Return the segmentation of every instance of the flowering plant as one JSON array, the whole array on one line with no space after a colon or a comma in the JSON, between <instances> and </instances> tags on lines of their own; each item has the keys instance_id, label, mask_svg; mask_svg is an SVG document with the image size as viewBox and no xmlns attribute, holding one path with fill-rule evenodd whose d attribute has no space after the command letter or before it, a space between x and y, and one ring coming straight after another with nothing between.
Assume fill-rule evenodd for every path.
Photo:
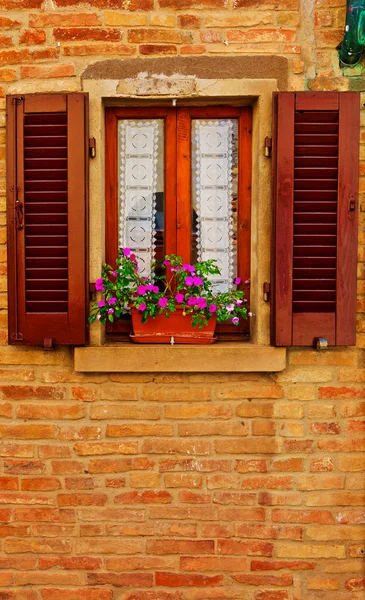
<instances>
[{"instance_id":1,"label":"flowering plant","mask_svg":"<svg viewBox=\"0 0 365 600\"><path fill-rule=\"evenodd\" d=\"M243 291L236 289L225 292L214 292L209 276L221 273L215 260L199 261L194 265L184 263L181 257L169 254L162 260L153 262L150 277L142 277L139 273L137 260L128 247L120 250L115 269L104 263L102 270L102 275L96 282L95 287L101 294L101 299L93 304L89 321L100 320L104 325L108 319L112 322L134 308L142 313L142 322L146 322L149 317L153 318L163 313L167 318L180 307L185 315L191 315L193 326L203 327L214 314L219 322L230 320L234 325L238 325L241 320L253 315L247 309ZM237 277L234 281L235 287L241 283L241 279Z\"/></svg>"}]
</instances>

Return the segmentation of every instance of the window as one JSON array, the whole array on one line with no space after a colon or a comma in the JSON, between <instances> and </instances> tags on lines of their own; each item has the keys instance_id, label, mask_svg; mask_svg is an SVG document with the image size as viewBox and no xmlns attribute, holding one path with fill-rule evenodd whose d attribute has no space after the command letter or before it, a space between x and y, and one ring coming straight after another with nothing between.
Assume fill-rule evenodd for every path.
<instances>
[{"instance_id":1,"label":"window","mask_svg":"<svg viewBox=\"0 0 365 600\"><path fill-rule=\"evenodd\" d=\"M221 270L221 275L215 282L217 290L228 289L234 277L239 276L244 281L250 278L251 157L252 112L250 107L224 107L141 108L106 108L106 262L113 265L120 246L129 246L139 259L141 273L148 274L151 260L162 257L166 254L179 254L188 262L215 258ZM230 324L220 326L219 333L226 337L247 331L249 326L245 322L239 331ZM127 333L131 328L127 317L124 321L108 326L108 333Z\"/></svg>"}]
</instances>

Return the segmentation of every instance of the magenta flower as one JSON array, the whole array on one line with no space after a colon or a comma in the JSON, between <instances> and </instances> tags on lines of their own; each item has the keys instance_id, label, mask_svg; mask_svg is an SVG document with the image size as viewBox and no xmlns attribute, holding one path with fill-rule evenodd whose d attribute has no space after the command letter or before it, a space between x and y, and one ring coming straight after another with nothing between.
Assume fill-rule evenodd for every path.
<instances>
[{"instance_id":1,"label":"magenta flower","mask_svg":"<svg viewBox=\"0 0 365 600\"><path fill-rule=\"evenodd\" d=\"M95 289L98 291L104 291L105 288L104 287L102 284L97 284L96 282L95 287Z\"/></svg>"},{"instance_id":2,"label":"magenta flower","mask_svg":"<svg viewBox=\"0 0 365 600\"><path fill-rule=\"evenodd\" d=\"M229 312L232 312L234 309L234 304L230 304L226 306L226 310Z\"/></svg>"},{"instance_id":3,"label":"magenta flower","mask_svg":"<svg viewBox=\"0 0 365 600\"><path fill-rule=\"evenodd\" d=\"M196 277L196 276L192 279L194 279L194 285L197 286L202 286L204 282L202 278L200 277Z\"/></svg>"},{"instance_id":4,"label":"magenta flower","mask_svg":"<svg viewBox=\"0 0 365 600\"><path fill-rule=\"evenodd\" d=\"M175 299L179 304L183 302L184 300L184 294L180 293L178 293L175 295Z\"/></svg>"},{"instance_id":5,"label":"magenta flower","mask_svg":"<svg viewBox=\"0 0 365 600\"><path fill-rule=\"evenodd\" d=\"M160 307L165 308L168 302L168 299L164 297L158 300L158 304Z\"/></svg>"},{"instance_id":6,"label":"magenta flower","mask_svg":"<svg viewBox=\"0 0 365 600\"><path fill-rule=\"evenodd\" d=\"M108 314L113 314L114 313L114 309L113 308L109 308L111 309L108 309Z\"/></svg>"},{"instance_id":7,"label":"magenta flower","mask_svg":"<svg viewBox=\"0 0 365 600\"><path fill-rule=\"evenodd\" d=\"M152 291L155 293L159 293L159 289L158 286L153 286Z\"/></svg>"},{"instance_id":8,"label":"magenta flower","mask_svg":"<svg viewBox=\"0 0 365 600\"><path fill-rule=\"evenodd\" d=\"M103 278L99 278L96 280L96 284L100 285L103 284Z\"/></svg>"},{"instance_id":9,"label":"magenta flower","mask_svg":"<svg viewBox=\"0 0 365 600\"><path fill-rule=\"evenodd\" d=\"M146 290L151 291L152 291L154 286L152 285L154 284L149 284L146 286Z\"/></svg>"},{"instance_id":10,"label":"magenta flower","mask_svg":"<svg viewBox=\"0 0 365 600\"><path fill-rule=\"evenodd\" d=\"M138 308L139 311L144 311L146 309L146 305L145 303L141 303Z\"/></svg>"},{"instance_id":11,"label":"magenta flower","mask_svg":"<svg viewBox=\"0 0 365 600\"><path fill-rule=\"evenodd\" d=\"M211 313L215 313L217 309L217 306L213 303L212 303L209 308L209 312Z\"/></svg>"},{"instance_id":12,"label":"magenta flower","mask_svg":"<svg viewBox=\"0 0 365 600\"><path fill-rule=\"evenodd\" d=\"M236 301L236 305L238 305L238 306L242 304L243 302L244 301L239 299Z\"/></svg>"},{"instance_id":13,"label":"magenta flower","mask_svg":"<svg viewBox=\"0 0 365 600\"><path fill-rule=\"evenodd\" d=\"M197 304L197 298L192 296L188 299L187 303L189 306L193 306Z\"/></svg>"},{"instance_id":14,"label":"magenta flower","mask_svg":"<svg viewBox=\"0 0 365 600\"><path fill-rule=\"evenodd\" d=\"M136 259L136 255L134 254L130 254L130 259L133 261L137 260Z\"/></svg>"},{"instance_id":15,"label":"magenta flower","mask_svg":"<svg viewBox=\"0 0 365 600\"><path fill-rule=\"evenodd\" d=\"M117 298L116 297L112 297L108 299L108 303L109 305L113 305L117 302Z\"/></svg>"},{"instance_id":16,"label":"magenta flower","mask_svg":"<svg viewBox=\"0 0 365 600\"><path fill-rule=\"evenodd\" d=\"M186 286L192 286L194 283L194 279L196 279L190 276L189 276L185 278L185 282Z\"/></svg>"},{"instance_id":17,"label":"magenta flower","mask_svg":"<svg viewBox=\"0 0 365 600\"><path fill-rule=\"evenodd\" d=\"M199 309L203 309L206 308L207 304L206 299L203 297L197 299L197 306Z\"/></svg>"},{"instance_id":18,"label":"magenta flower","mask_svg":"<svg viewBox=\"0 0 365 600\"><path fill-rule=\"evenodd\" d=\"M115 277L119 276L118 275L118 272L117 271L113 271L112 275Z\"/></svg>"},{"instance_id":19,"label":"magenta flower","mask_svg":"<svg viewBox=\"0 0 365 600\"><path fill-rule=\"evenodd\" d=\"M98 302L98 306L101 308L105 306L105 300L103 299Z\"/></svg>"},{"instance_id":20,"label":"magenta flower","mask_svg":"<svg viewBox=\"0 0 365 600\"><path fill-rule=\"evenodd\" d=\"M139 287L138 285L137 291L138 289L138 294L141 295L145 295L148 288L147 286L141 285Z\"/></svg>"},{"instance_id":21,"label":"magenta flower","mask_svg":"<svg viewBox=\"0 0 365 600\"><path fill-rule=\"evenodd\" d=\"M189 271L187 272L194 273L195 271L195 267L193 265L187 264L183 264L182 268L183 268L184 271Z\"/></svg>"},{"instance_id":22,"label":"magenta flower","mask_svg":"<svg viewBox=\"0 0 365 600\"><path fill-rule=\"evenodd\" d=\"M248 280L245 280L245 284L249 284L250 283L250 279L246 279Z\"/></svg>"},{"instance_id":23,"label":"magenta flower","mask_svg":"<svg viewBox=\"0 0 365 600\"><path fill-rule=\"evenodd\" d=\"M232 319L232 323L234 324L238 324L239 322L239 318L237 317L233 317Z\"/></svg>"},{"instance_id":24,"label":"magenta flower","mask_svg":"<svg viewBox=\"0 0 365 600\"><path fill-rule=\"evenodd\" d=\"M241 283L241 279L242 278L238 277L234 279L234 283L235 285L239 285Z\"/></svg>"},{"instance_id":25,"label":"magenta flower","mask_svg":"<svg viewBox=\"0 0 365 600\"><path fill-rule=\"evenodd\" d=\"M126 256L126 257L130 256L131 252L132 251L128 248L123 248L122 253L123 251L124 256Z\"/></svg>"},{"instance_id":26,"label":"magenta flower","mask_svg":"<svg viewBox=\"0 0 365 600\"><path fill-rule=\"evenodd\" d=\"M163 263L165 266L170 266L171 262L168 260L164 260Z\"/></svg>"}]
</instances>

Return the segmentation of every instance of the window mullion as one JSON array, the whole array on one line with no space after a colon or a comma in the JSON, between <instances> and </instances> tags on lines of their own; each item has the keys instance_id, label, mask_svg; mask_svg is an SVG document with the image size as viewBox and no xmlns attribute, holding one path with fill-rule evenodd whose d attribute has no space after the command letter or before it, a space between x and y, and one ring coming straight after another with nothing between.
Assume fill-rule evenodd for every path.
<instances>
[{"instance_id":1,"label":"window mullion","mask_svg":"<svg viewBox=\"0 0 365 600\"><path fill-rule=\"evenodd\" d=\"M177 221L176 226L177 236L177 254L183 257L186 262L190 262L191 256L191 222L192 218L191 203L191 121L189 108L178 108L177 111Z\"/></svg>"}]
</instances>

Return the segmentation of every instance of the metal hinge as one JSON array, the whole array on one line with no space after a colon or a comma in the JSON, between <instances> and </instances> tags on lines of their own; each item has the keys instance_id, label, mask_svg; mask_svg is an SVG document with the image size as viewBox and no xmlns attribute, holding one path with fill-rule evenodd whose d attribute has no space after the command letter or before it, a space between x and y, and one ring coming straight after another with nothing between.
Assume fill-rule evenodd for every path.
<instances>
[{"instance_id":1,"label":"metal hinge","mask_svg":"<svg viewBox=\"0 0 365 600\"><path fill-rule=\"evenodd\" d=\"M270 283L268 282L264 282L263 287L263 297L265 302L268 302L270 298Z\"/></svg>"},{"instance_id":2,"label":"metal hinge","mask_svg":"<svg viewBox=\"0 0 365 600\"><path fill-rule=\"evenodd\" d=\"M92 159L96 157L96 140L94 137L89 139L89 155Z\"/></svg>"},{"instance_id":3,"label":"metal hinge","mask_svg":"<svg viewBox=\"0 0 365 600\"><path fill-rule=\"evenodd\" d=\"M269 158L271 157L272 145L272 138L270 137L265 137L265 156Z\"/></svg>"}]
</instances>

